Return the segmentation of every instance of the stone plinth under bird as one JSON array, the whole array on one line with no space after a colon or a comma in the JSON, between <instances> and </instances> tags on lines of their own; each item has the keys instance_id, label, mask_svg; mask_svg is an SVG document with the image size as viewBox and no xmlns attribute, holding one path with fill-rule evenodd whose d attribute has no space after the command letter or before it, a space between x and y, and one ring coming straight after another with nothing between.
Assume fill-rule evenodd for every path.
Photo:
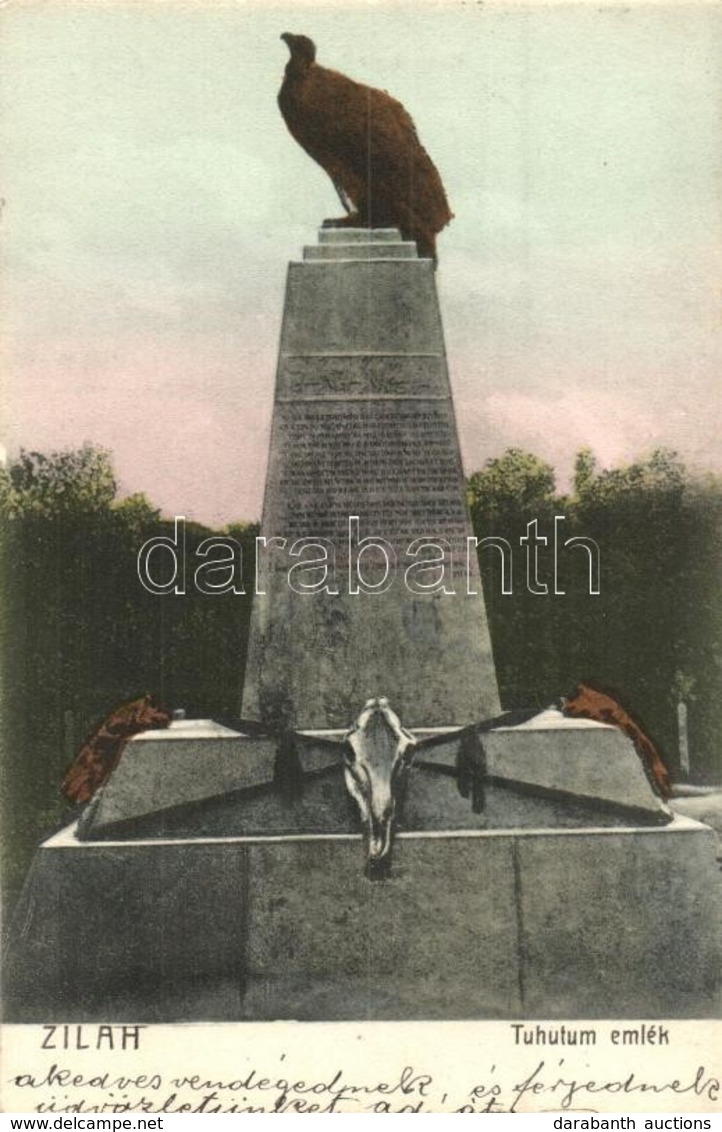
<instances>
[{"instance_id":1,"label":"stone plinth under bird","mask_svg":"<svg viewBox=\"0 0 722 1132\"><path fill-rule=\"evenodd\" d=\"M285 33L280 37L287 43L291 55L278 99L280 109L291 135L329 175L348 215L329 224L353 227L399 227L404 238L416 240L420 256L436 259L436 236L452 218L440 175L418 137L413 121L402 105L385 92L359 83L316 63L316 45L307 36Z\"/></svg>"}]
</instances>

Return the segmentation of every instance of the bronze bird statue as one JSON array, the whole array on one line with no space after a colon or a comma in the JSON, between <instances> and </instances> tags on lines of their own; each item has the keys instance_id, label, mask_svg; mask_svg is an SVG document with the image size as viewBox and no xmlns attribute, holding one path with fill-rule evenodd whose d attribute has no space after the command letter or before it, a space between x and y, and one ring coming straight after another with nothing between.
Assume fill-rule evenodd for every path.
<instances>
[{"instance_id":1,"label":"bronze bird statue","mask_svg":"<svg viewBox=\"0 0 722 1132\"><path fill-rule=\"evenodd\" d=\"M308 154L328 173L348 214L344 218L324 222L331 226L399 228L404 238L416 241L420 256L436 259L436 236L452 218L440 175L418 138L414 123L404 107L386 92L361 84L316 62L316 45L307 36L284 33L281 37L289 47L290 57L278 98L279 107L290 133Z\"/></svg>"}]
</instances>

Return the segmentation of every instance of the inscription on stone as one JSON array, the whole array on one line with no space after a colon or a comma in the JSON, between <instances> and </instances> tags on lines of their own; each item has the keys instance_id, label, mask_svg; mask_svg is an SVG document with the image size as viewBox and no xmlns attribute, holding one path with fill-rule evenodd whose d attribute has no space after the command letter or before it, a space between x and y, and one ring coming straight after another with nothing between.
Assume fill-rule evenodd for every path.
<instances>
[{"instance_id":1,"label":"inscription on stone","mask_svg":"<svg viewBox=\"0 0 722 1132\"><path fill-rule=\"evenodd\" d=\"M440 382L440 360L438 356L396 356L392 355L370 356L298 356L282 358L278 378L278 397L344 394L385 394L408 395L438 394Z\"/></svg>"},{"instance_id":2,"label":"inscription on stone","mask_svg":"<svg viewBox=\"0 0 722 1132\"><path fill-rule=\"evenodd\" d=\"M460 473L450 400L415 400L407 402L377 400L361 402L305 401L276 405L276 425L284 459L274 472L273 509L267 517L267 531L290 540L315 536L333 540L341 560L347 551L349 515L359 516L361 537L376 535L387 539L401 556L414 539L435 537L449 541L455 558L465 559L467 518L463 495L459 490Z\"/></svg>"}]
</instances>

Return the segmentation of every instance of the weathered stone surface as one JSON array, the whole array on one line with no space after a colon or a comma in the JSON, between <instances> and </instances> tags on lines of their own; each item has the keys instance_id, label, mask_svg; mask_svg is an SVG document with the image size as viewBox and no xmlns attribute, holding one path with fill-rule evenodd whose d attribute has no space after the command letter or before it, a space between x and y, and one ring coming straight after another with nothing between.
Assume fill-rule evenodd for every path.
<instances>
[{"instance_id":1,"label":"weathered stone surface","mask_svg":"<svg viewBox=\"0 0 722 1132\"><path fill-rule=\"evenodd\" d=\"M377 355L340 353L335 354L300 356L286 356L278 376L277 399L280 403L286 398L340 396L348 398L387 395L419 397L425 394L430 398L438 397L438 359L432 354L381 354Z\"/></svg>"},{"instance_id":2,"label":"weathered stone surface","mask_svg":"<svg viewBox=\"0 0 722 1132\"><path fill-rule=\"evenodd\" d=\"M309 246L304 248L304 260L353 259L406 259L417 258L417 250L415 242L393 242L389 241L370 244L364 244L357 241L350 241L346 243L336 242Z\"/></svg>"},{"instance_id":3,"label":"weathered stone surface","mask_svg":"<svg viewBox=\"0 0 722 1132\"><path fill-rule=\"evenodd\" d=\"M714 832L681 816L664 829L611 830L570 835L564 831L550 831L517 839L525 976L525 1014L532 1017L718 1017L722 1005L720 979L722 960L719 913L722 877L714 859Z\"/></svg>"},{"instance_id":4,"label":"weathered stone surface","mask_svg":"<svg viewBox=\"0 0 722 1132\"><path fill-rule=\"evenodd\" d=\"M80 820L79 834L83 839L146 836L233 836L267 832L284 834L354 831L356 826L342 776L344 730L300 733L294 749L304 781L296 799L280 799L273 787L280 738L244 735L208 720L177 720L166 730L141 733L127 743L117 768ZM488 803L482 814L472 814L469 802L458 795L455 773L460 745L459 732L450 732L448 740L427 750L422 746L428 730L416 732L421 745L415 759L400 829L487 828L619 824L633 820L669 821L672 813L651 787L632 743L619 729L590 721L570 719L551 709L522 720L508 712L509 724L484 730L481 735L485 776L507 790L487 789ZM312 780L320 774L325 775L321 795ZM335 771L335 785L328 774Z\"/></svg>"},{"instance_id":5,"label":"weathered stone surface","mask_svg":"<svg viewBox=\"0 0 722 1132\"><path fill-rule=\"evenodd\" d=\"M711 789L706 789L700 793L683 795L674 792L669 804L672 811L692 818L697 821L709 826L714 830L717 838L717 845L718 857L722 859L722 791Z\"/></svg>"},{"instance_id":6,"label":"weathered stone surface","mask_svg":"<svg viewBox=\"0 0 722 1132\"><path fill-rule=\"evenodd\" d=\"M290 793L269 776L266 782L236 786L224 794L133 815L107 823L89 821L83 833L84 839L129 840L261 836L289 837L360 832L358 808L349 795L344 778L341 748L304 749L299 756L304 778ZM485 786L483 807L475 812L470 798L461 795L455 773L444 766L424 764L420 759L411 766L406 794L397 811L395 825L398 832L544 829L549 828L619 828L658 823L656 811L629 808L558 791L541 790L510 780L495 780Z\"/></svg>"},{"instance_id":7,"label":"weathered stone surface","mask_svg":"<svg viewBox=\"0 0 722 1132\"><path fill-rule=\"evenodd\" d=\"M480 680L492 665L484 649L483 622L470 616L464 602L438 596L382 603L374 594L340 595L326 602L292 594L282 581L269 601L256 611L256 627L249 658L252 675L245 692L243 714L269 720L280 719L302 726L324 725L347 728L367 699L386 693L408 727L450 719L462 724L494 713ZM468 650L462 652L459 640L472 635ZM457 668L460 655L464 657L463 667Z\"/></svg>"},{"instance_id":8,"label":"weathered stone surface","mask_svg":"<svg viewBox=\"0 0 722 1132\"><path fill-rule=\"evenodd\" d=\"M16 928L3 966L5 1019L29 1022L99 1020L104 1019L166 1021L187 1017L191 1002L199 1008L198 1018L227 1018L240 1010L244 988L243 929L248 877L246 847L239 845L231 856L222 854L214 844L198 840L180 846L163 843L96 844L76 840L70 828L46 842L37 852L17 912Z\"/></svg>"},{"instance_id":9,"label":"weathered stone surface","mask_svg":"<svg viewBox=\"0 0 722 1132\"><path fill-rule=\"evenodd\" d=\"M373 882L363 878L360 837L350 835L200 839L96 844L76 840L72 827L46 842L36 856L18 908L5 965L6 1021L169 1021L261 1019L607 1017L715 1017L719 1012L720 924L718 911L722 879L715 861L712 831L680 816L667 827L402 833L395 847L395 868L389 880Z\"/></svg>"},{"instance_id":10,"label":"weathered stone surface","mask_svg":"<svg viewBox=\"0 0 722 1132\"><path fill-rule=\"evenodd\" d=\"M588 720L566 718L561 712L551 709L513 728L496 728L483 735L488 774L548 789L564 791L569 794L654 813L669 819L670 811L653 789L631 740L617 727Z\"/></svg>"},{"instance_id":11,"label":"weathered stone surface","mask_svg":"<svg viewBox=\"0 0 722 1132\"><path fill-rule=\"evenodd\" d=\"M280 352L262 528L270 548L264 552L263 579L254 602L243 706L244 716L306 727L347 727L368 697L386 695L407 726L463 723L497 714L499 703L485 611L469 520L432 263L416 259L367 258L406 247L395 231L323 230L318 254L367 257L290 264ZM352 593L356 578L349 574L351 516L358 518L358 539L383 538L393 549L395 561L388 590ZM339 593L298 593L289 582L289 569L301 563L287 554L297 539L325 539L323 554L333 550L335 573L323 579L319 571L300 580L324 582ZM440 570L406 575L406 570L433 556L431 542L441 547L447 571L441 590L432 593L433 582L442 582ZM369 549L362 558L364 575L371 584L382 580L383 559ZM427 545L408 554L409 544L421 538Z\"/></svg>"},{"instance_id":12,"label":"weathered stone surface","mask_svg":"<svg viewBox=\"0 0 722 1132\"><path fill-rule=\"evenodd\" d=\"M671 811L652 787L632 742L619 728L589 720L568 718L555 709L547 709L522 722L494 727L482 732L480 738L484 753L486 774L494 779L520 784L542 792L549 791L630 810L645 811L663 822L671 818ZM452 767L456 764L459 741L451 734L447 742L419 755L420 761Z\"/></svg>"},{"instance_id":13,"label":"weathered stone surface","mask_svg":"<svg viewBox=\"0 0 722 1132\"><path fill-rule=\"evenodd\" d=\"M324 226L318 232L319 244L333 244L337 243L344 244L353 242L361 243L366 245L383 242L390 243L401 243L401 236L399 230L395 228L359 228Z\"/></svg>"},{"instance_id":14,"label":"weathered stone surface","mask_svg":"<svg viewBox=\"0 0 722 1132\"><path fill-rule=\"evenodd\" d=\"M297 353L354 350L372 353L391 351L433 351L443 356L442 327L431 260L410 259L398 261L343 261L290 263L289 268L281 348L282 352Z\"/></svg>"},{"instance_id":15,"label":"weathered stone surface","mask_svg":"<svg viewBox=\"0 0 722 1132\"><path fill-rule=\"evenodd\" d=\"M116 824L177 806L186 805L236 790L254 787L273 780L276 742L271 739L245 736L211 721L176 721L166 730L144 732L129 740L111 777L85 812L80 822L79 835L84 838L103 836Z\"/></svg>"},{"instance_id":16,"label":"weathered stone surface","mask_svg":"<svg viewBox=\"0 0 722 1132\"><path fill-rule=\"evenodd\" d=\"M384 883L369 882L362 874L358 846L353 841L327 840L254 845L251 849L247 967L249 992L243 1010L250 1016L431 1018L500 1017L520 1011L517 959L517 927L510 841L487 838L482 852L477 838L405 837L397 841L394 875ZM287 877L302 875L303 885L288 884Z\"/></svg>"}]
</instances>

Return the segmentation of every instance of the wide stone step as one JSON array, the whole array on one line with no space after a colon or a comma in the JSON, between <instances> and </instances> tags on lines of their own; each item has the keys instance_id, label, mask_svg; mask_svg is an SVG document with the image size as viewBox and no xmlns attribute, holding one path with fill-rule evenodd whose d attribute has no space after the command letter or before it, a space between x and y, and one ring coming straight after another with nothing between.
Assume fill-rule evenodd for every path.
<instances>
[{"instance_id":1,"label":"wide stone step","mask_svg":"<svg viewBox=\"0 0 722 1132\"><path fill-rule=\"evenodd\" d=\"M395 228L362 228L340 227L322 227L319 231L319 242L323 244L344 243L376 243L381 242L388 243L401 242L401 236L399 230Z\"/></svg>"},{"instance_id":2,"label":"wide stone step","mask_svg":"<svg viewBox=\"0 0 722 1132\"><path fill-rule=\"evenodd\" d=\"M711 830L679 816L666 827L426 830L398 834L390 880L372 883L365 875L361 834L190 838L97 843L79 840L69 826L45 842L37 854L15 915L5 960L4 1016L12 1024L81 1021L151 1023L294 1019L298 1021L565 1018L719 1018L720 931L715 898L720 883ZM456 791L454 780L438 775L440 791ZM324 777L314 778L321 813Z\"/></svg>"},{"instance_id":3,"label":"wide stone step","mask_svg":"<svg viewBox=\"0 0 722 1132\"><path fill-rule=\"evenodd\" d=\"M308 246L304 247L303 258L307 261L347 260L410 259L417 259L417 249L414 241L383 242L375 243L347 242L338 242Z\"/></svg>"}]
</instances>

